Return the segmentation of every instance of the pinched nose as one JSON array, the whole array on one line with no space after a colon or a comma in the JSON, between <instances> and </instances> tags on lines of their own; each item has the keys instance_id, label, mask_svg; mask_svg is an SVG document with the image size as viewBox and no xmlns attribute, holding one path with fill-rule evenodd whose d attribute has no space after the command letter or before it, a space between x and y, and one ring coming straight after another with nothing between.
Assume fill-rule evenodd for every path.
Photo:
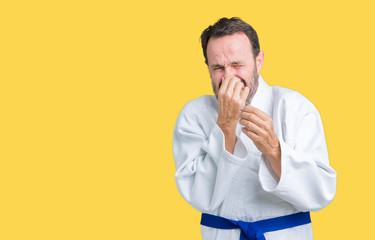
<instances>
[{"instance_id":1,"label":"pinched nose","mask_svg":"<svg viewBox=\"0 0 375 240\"><path fill-rule=\"evenodd\" d=\"M246 81L237 75L233 75L237 78L240 79L240 80L243 84L245 88L247 85ZM218 88L219 90L222 84L222 80L223 82L224 78L222 78L219 83L218 86Z\"/></svg>"}]
</instances>

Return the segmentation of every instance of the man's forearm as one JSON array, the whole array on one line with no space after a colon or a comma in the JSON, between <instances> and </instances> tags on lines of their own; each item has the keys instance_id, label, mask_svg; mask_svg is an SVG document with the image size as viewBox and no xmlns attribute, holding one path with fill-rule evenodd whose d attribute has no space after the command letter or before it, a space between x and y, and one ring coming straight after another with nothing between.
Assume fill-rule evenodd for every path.
<instances>
[{"instance_id":1,"label":"man's forearm","mask_svg":"<svg viewBox=\"0 0 375 240\"><path fill-rule=\"evenodd\" d=\"M218 123L218 125L221 129L225 137L225 148L229 153L233 154L235 146L236 140L236 126L231 126L227 127L223 125Z\"/></svg>"},{"instance_id":2,"label":"man's forearm","mask_svg":"<svg viewBox=\"0 0 375 240\"><path fill-rule=\"evenodd\" d=\"M277 175L278 179L279 180L281 176L281 151L279 142L278 141L277 147L273 148L275 149L267 155L267 158L275 174Z\"/></svg>"}]
</instances>

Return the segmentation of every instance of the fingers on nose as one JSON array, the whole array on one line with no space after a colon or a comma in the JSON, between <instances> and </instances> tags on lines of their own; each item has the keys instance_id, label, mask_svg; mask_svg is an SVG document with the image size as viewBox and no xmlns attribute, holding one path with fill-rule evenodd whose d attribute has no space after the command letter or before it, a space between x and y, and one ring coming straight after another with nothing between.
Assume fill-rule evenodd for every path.
<instances>
[{"instance_id":1,"label":"fingers on nose","mask_svg":"<svg viewBox=\"0 0 375 240\"><path fill-rule=\"evenodd\" d=\"M240 81L238 81L235 85L233 93L233 97L234 96L239 99L240 97L240 95L241 91L244 87L243 83Z\"/></svg>"}]
</instances>

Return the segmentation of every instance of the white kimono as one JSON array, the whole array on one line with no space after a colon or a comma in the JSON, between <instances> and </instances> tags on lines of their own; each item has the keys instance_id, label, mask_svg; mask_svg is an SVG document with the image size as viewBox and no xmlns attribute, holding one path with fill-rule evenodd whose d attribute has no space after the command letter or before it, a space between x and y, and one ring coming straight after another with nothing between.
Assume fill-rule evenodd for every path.
<instances>
[{"instance_id":1,"label":"white kimono","mask_svg":"<svg viewBox=\"0 0 375 240\"><path fill-rule=\"evenodd\" d=\"M264 155L259 151L251 140L241 130L242 126L238 123L237 130L237 139L233 155L226 151L223 133L216 123L218 115L218 100L213 96L203 96L187 103L179 115L175 126L173 138L173 151L176 167L175 177L178 189L184 199L198 211L230 219L250 222L277 217L304 211L317 211L328 205L333 200L336 189L336 172L329 164L328 156L324 132L319 113L313 104L299 93L288 89L276 86L269 87L259 75L259 86L251 105L267 113L273 119L274 129L280 141L282 167L280 180L276 182L274 174ZM267 240L306 240L313 239L311 224L271 232L264 233ZM240 240L240 229L225 230L201 226L201 232L204 240Z\"/></svg>"}]
</instances>

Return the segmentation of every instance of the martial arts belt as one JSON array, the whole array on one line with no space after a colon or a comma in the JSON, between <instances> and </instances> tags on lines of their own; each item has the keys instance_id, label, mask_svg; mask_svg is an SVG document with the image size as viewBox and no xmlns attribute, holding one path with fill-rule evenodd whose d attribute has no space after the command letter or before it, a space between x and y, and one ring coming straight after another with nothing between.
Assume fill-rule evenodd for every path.
<instances>
[{"instance_id":1,"label":"martial arts belt","mask_svg":"<svg viewBox=\"0 0 375 240\"><path fill-rule=\"evenodd\" d=\"M266 240L264 233L274 231L281 230L298 226L306 224L311 223L310 214L309 212L301 212L293 214L274 218L273 218L252 222L237 221L228 219L218 216L202 213L201 224L202 225L213 228L222 229L240 229L241 231L240 240Z\"/></svg>"}]
</instances>

